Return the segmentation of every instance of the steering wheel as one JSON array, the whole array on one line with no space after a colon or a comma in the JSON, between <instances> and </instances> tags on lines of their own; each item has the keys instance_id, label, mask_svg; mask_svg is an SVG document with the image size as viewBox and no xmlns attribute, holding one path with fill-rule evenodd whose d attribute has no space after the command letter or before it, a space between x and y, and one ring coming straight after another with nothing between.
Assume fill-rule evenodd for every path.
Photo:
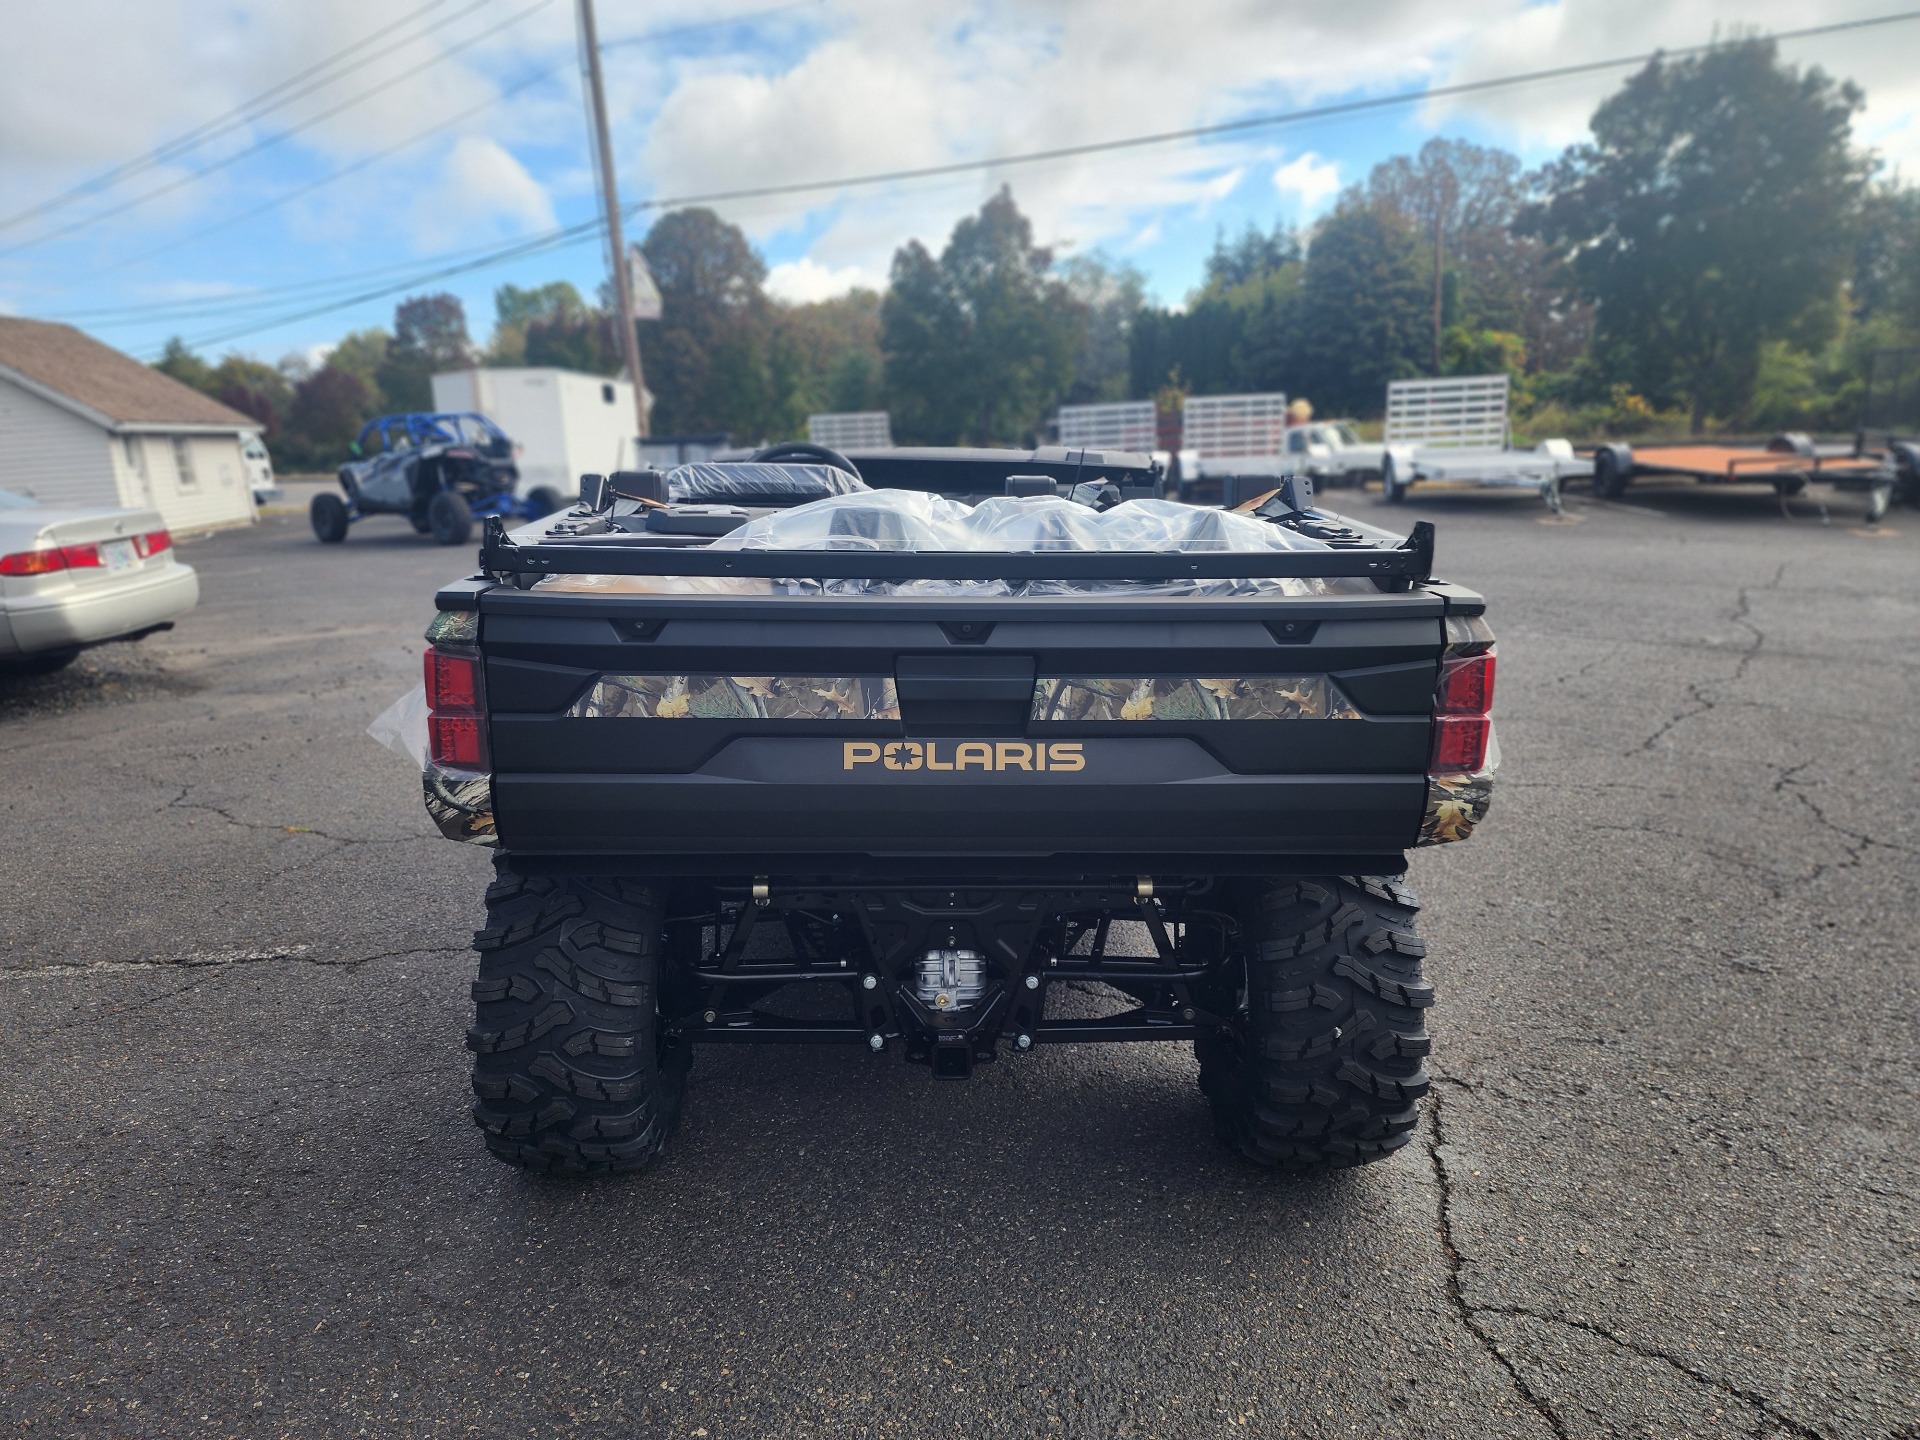
<instances>
[{"instance_id":1,"label":"steering wheel","mask_svg":"<svg viewBox=\"0 0 1920 1440\"><path fill-rule=\"evenodd\" d=\"M863 481L860 471L848 458L831 448L807 442L783 442L764 448L751 456L752 462L763 463L785 460L808 461L827 465Z\"/></svg>"}]
</instances>

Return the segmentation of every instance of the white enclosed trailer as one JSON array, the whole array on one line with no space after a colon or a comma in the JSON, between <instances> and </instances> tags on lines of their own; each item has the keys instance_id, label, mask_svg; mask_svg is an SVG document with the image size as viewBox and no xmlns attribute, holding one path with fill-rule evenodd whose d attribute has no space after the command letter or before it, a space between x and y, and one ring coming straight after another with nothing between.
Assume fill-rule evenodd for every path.
<instances>
[{"instance_id":1,"label":"white enclosed trailer","mask_svg":"<svg viewBox=\"0 0 1920 1440\"><path fill-rule=\"evenodd\" d=\"M1509 415L1510 379L1506 374L1389 382L1382 463L1383 498L1390 503L1402 503L1412 485L1420 480L1469 482L1483 486L1534 489L1557 511L1561 484L1569 477L1591 477L1592 462L1576 456L1569 441L1552 438L1526 450L1512 447Z\"/></svg>"},{"instance_id":2,"label":"white enclosed trailer","mask_svg":"<svg viewBox=\"0 0 1920 1440\"><path fill-rule=\"evenodd\" d=\"M548 367L477 368L435 375L432 380L435 410L484 414L514 441L522 496L537 486L550 486L565 498L577 494L580 475L640 468L632 385L625 380Z\"/></svg>"}]
</instances>

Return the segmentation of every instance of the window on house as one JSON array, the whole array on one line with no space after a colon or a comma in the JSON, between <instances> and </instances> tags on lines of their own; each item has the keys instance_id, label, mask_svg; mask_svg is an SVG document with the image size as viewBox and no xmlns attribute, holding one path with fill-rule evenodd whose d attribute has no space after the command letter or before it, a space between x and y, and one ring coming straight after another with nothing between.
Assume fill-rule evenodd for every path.
<instances>
[{"instance_id":1,"label":"window on house","mask_svg":"<svg viewBox=\"0 0 1920 1440\"><path fill-rule=\"evenodd\" d=\"M604 403L611 404L615 403L616 397L615 387L609 383L603 383L601 390Z\"/></svg>"},{"instance_id":2,"label":"window on house","mask_svg":"<svg viewBox=\"0 0 1920 1440\"><path fill-rule=\"evenodd\" d=\"M183 492L193 492L199 489L198 480L193 467L191 442L187 438L176 436L171 440L178 488Z\"/></svg>"}]
</instances>

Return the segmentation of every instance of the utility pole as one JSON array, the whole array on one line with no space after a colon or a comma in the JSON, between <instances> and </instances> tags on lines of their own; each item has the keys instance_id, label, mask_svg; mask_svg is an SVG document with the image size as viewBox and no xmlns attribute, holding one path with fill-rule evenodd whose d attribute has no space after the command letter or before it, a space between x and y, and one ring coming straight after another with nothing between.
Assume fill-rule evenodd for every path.
<instances>
[{"instance_id":1,"label":"utility pole","mask_svg":"<svg viewBox=\"0 0 1920 1440\"><path fill-rule=\"evenodd\" d=\"M577 0L577 11L591 119L599 170L599 184L607 233L612 281L617 304L622 352L633 387L638 436L644 439L649 433L644 380L634 315L633 298L628 276L614 161L611 148L593 0Z\"/></svg>"},{"instance_id":2,"label":"utility pole","mask_svg":"<svg viewBox=\"0 0 1920 1440\"><path fill-rule=\"evenodd\" d=\"M1436 195L1434 205L1432 323L1432 359L1431 370L1433 377L1438 378L1442 373L1443 264L1444 254L1444 211Z\"/></svg>"}]
</instances>

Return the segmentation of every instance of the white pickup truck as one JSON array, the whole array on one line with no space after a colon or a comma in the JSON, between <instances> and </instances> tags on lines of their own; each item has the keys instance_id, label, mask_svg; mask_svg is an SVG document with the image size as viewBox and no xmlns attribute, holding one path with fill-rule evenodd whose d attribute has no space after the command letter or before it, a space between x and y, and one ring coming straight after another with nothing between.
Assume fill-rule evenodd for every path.
<instances>
[{"instance_id":1,"label":"white pickup truck","mask_svg":"<svg viewBox=\"0 0 1920 1440\"><path fill-rule=\"evenodd\" d=\"M1283 445L1284 473L1309 475L1319 486L1335 483L1359 484L1382 475L1386 446L1380 441L1366 442L1358 437L1348 420L1310 421L1289 427Z\"/></svg>"}]
</instances>

